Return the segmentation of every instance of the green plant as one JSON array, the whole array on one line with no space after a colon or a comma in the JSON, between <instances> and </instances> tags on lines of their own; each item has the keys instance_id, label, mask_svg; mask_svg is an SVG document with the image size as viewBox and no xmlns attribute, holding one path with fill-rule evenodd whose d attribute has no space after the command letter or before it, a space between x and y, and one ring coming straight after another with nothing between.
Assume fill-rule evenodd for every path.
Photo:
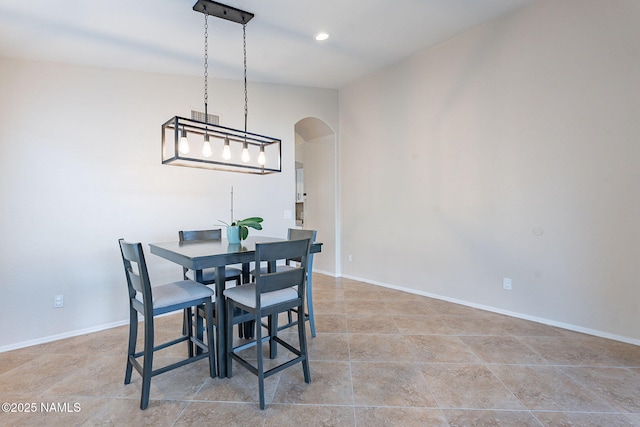
<instances>
[{"instance_id":1,"label":"green plant","mask_svg":"<svg viewBox=\"0 0 640 427\"><path fill-rule=\"evenodd\" d=\"M240 236L241 240L245 240L248 236L249 231L248 228L252 228L258 230L262 230L262 226L263 218L259 217L251 217L240 220L233 221L229 224L221 220L218 221L226 226L236 226L240 227Z\"/></svg>"}]
</instances>

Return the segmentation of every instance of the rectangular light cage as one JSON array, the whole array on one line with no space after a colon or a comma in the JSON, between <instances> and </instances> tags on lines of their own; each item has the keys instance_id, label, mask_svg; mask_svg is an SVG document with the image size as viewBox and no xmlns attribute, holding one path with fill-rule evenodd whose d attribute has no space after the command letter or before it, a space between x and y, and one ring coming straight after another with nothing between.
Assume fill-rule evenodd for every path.
<instances>
[{"instance_id":1,"label":"rectangular light cage","mask_svg":"<svg viewBox=\"0 0 640 427\"><path fill-rule=\"evenodd\" d=\"M281 139L274 138L176 116L162 124L162 164L255 174L268 174L281 172ZM248 161L242 161L243 149L246 145L248 152ZM184 141L181 149L181 139L185 135L188 142L188 153ZM224 146L228 142L227 159L223 156ZM210 155L205 147L207 139L204 135L208 136L210 151ZM261 156L265 164L258 163Z\"/></svg>"}]
</instances>

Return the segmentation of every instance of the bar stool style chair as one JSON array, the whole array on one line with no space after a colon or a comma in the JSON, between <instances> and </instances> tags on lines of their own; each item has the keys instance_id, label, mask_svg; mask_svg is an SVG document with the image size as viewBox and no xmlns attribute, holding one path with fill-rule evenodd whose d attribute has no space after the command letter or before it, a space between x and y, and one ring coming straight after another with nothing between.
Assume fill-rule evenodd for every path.
<instances>
[{"instance_id":1,"label":"bar stool style chair","mask_svg":"<svg viewBox=\"0 0 640 427\"><path fill-rule=\"evenodd\" d=\"M308 263L306 271L307 276L306 287L307 285L306 294L307 311L304 315L309 322L312 337L316 337L312 296L312 277L313 255L311 252L308 258ZM289 228L287 238L289 240L311 239L311 243L315 243L317 232L316 230L306 230ZM292 263L299 263L300 259L285 259L285 265L276 265L276 271L282 271L293 268ZM288 314L288 323L279 327L278 330L282 330L290 327L296 324L292 321L291 310ZM264 273L267 273L267 266L263 266L260 270ZM255 276L255 270L251 270L251 275Z\"/></svg>"},{"instance_id":2,"label":"bar stool style chair","mask_svg":"<svg viewBox=\"0 0 640 427\"><path fill-rule=\"evenodd\" d=\"M179 231L179 241L194 241L198 240L203 241L211 240L216 241L221 241L221 229L212 229L210 230L201 230ZM229 267L225 267L225 281L230 281L232 280L236 282L236 286L241 286L242 270L237 268ZM203 279L203 283L207 285L214 284L216 281L216 268L210 268L202 270ZM183 267L183 276L185 280L195 280L195 275L193 271Z\"/></svg>"},{"instance_id":3,"label":"bar stool style chair","mask_svg":"<svg viewBox=\"0 0 640 427\"><path fill-rule=\"evenodd\" d=\"M119 243L129 292L130 322L127 363L124 384L130 384L133 367L142 376L141 409L146 409L149 402L150 386L152 377L207 357L209 361L210 377L216 377L214 335L213 331L214 323L212 290L205 285L189 280L174 282L152 288L141 243L129 243L119 238ZM185 310L191 313L192 307L204 306L206 325L207 343L201 338L201 332L193 336L192 332L191 315L188 316L188 333L174 340L157 345L154 341L154 318L159 315L180 310ZM192 344L206 351L198 355L189 357L158 369L153 370L153 358L154 352L174 345L187 340L190 350ZM144 316L144 350L136 353L136 345L138 329L138 313ZM196 315L197 331L202 331L201 325L202 317ZM139 356L144 358L142 366L138 361Z\"/></svg>"},{"instance_id":4,"label":"bar stool style chair","mask_svg":"<svg viewBox=\"0 0 640 427\"><path fill-rule=\"evenodd\" d=\"M233 324L253 319L258 326L264 316L274 316L292 309L297 309L301 314L304 309L304 299L307 262L311 244L309 239L262 243L256 243L255 263L260 266L262 262L274 263L279 260L288 259L301 259L300 266L272 273L264 272L259 268L256 272L256 282L225 290L227 321L226 339L229 346L227 353L227 375L232 377L232 360L237 361L258 377L260 410L265 408L264 379L299 362L302 364L305 383L310 383L310 374L305 331L305 321L303 316L297 316L299 348L297 349L277 336L277 331L270 329L268 337L262 338L262 328L256 328L256 339L250 344L256 346L257 364L253 365L237 353L241 350L247 348L247 343L233 348ZM265 339L270 339L270 345L280 344L293 353L296 357L270 369L265 372L262 347ZM238 316L232 315L237 307L248 313Z\"/></svg>"},{"instance_id":5,"label":"bar stool style chair","mask_svg":"<svg viewBox=\"0 0 640 427\"><path fill-rule=\"evenodd\" d=\"M208 230L199 230L179 231L179 241L221 241L222 237L221 233L221 229L212 229ZM225 271L225 281L235 281L236 286L240 286L242 281L242 269L226 266ZM207 285L213 285L216 281L216 267L202 270L203 283ZM240 338L246 337L249 338L252 336L252 325L248 324L238 328ZM183 267L183 276L185 280L195 280L195 275L193 271ZM183 329L184 334L186 329L186 318Z\"/></svg>"}]
</instances>

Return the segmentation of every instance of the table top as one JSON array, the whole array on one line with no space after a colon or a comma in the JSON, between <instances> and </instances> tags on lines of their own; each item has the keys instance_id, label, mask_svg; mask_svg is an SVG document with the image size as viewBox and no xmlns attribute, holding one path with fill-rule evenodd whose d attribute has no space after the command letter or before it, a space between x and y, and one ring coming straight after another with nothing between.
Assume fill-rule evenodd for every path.
<instances>
[{"instance_id":1,"label":"table top","mask_svg":"<svg viewBox=\"0 0 640 427\"><path fill-rule=\"evenodd\" d=\"M151 253L167 259L190 269L196 270L252 261L255 256L255 247L257 243L263 243L287 240L286 239L262 236L250 236L239 244L229 244L227 240L213 241L175 241L149 244ZM316 253L321 251L322 243L312 243L311 253Z\"/></svg>"}]
</instances>

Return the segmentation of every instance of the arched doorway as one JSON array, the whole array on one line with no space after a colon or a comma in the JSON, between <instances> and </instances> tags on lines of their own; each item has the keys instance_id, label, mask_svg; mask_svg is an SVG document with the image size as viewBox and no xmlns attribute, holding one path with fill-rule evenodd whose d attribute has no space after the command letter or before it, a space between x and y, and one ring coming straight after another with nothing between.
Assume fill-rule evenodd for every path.
<instances>
[{"instance_id":1,"label":"arched doorway","mask_svg":"<svg viewBox=\"0 0 640 427\"><path fill-rule=\"evenodd\" d=\"M296 194L296 225L306 229L317 229L317 240L323 243L322 255L314 258L314 271L335 276L337 272L336 266L337 198L336 133L323 121L314 117L306 117L295 124L295 154L297 183Z\"/></svg>"}]
</instances>

